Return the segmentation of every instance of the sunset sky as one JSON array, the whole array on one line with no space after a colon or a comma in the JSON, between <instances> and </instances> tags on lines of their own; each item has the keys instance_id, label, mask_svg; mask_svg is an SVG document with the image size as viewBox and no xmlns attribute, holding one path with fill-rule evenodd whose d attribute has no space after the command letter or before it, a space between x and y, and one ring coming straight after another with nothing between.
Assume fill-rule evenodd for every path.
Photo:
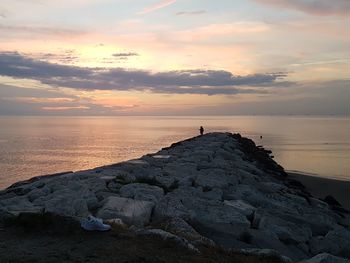
<instances>
[{"instance_id":1,"label":"sunset sky","mask_svg":"<svg viewBox=\"0 0 350 263\"><path fill-rule=\"evenodd\" d=\"M0 115L195 115L250 114L350 114L350 0L342 0L146 0L0 0Z\"/></svg>"}]
</instances>

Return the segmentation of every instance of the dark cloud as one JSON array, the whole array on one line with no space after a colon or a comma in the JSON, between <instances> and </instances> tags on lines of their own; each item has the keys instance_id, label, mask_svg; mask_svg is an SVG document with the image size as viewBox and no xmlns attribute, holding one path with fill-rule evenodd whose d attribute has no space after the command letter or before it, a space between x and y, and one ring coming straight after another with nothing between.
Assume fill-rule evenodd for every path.
<instances>
[{"instance_id":1,"label":"dark cloud","mask_svg":"<svg viewBox=\"0 0 350 263\"><path fill-rule=\"evenodd\" d=\"M73 98L71 99L77 98L74 96L65 94L57 90L51 90L35 88L30 88L26 87L26 88L10 85L2 84L0 82L0 96L1 98L22 97L26 97L47 98L58 98L56 97L65 98Z\"/></svg>"},{"instance_id":2,"label":"dark cloud","mask_svg":"<svg viewBox=\"0 0 350 263\"><path fill-rule=\"evenodd\" d=\"M128 57L139 56L139 54L135 52L129 52L125 53L116 53L111 56L118 57L118 58L121 57Z\"/></svg>"},{"instance_id":3,"label":"dark cloud","mask_svg":"<svg viewBox=\"0 0 350 263\"><path fill-rule=\"evenodd\" d=\"M292 9L296 10L315 15L333 15L346 16L350 16L350 0L253 0L260 3L278 7L281 8L285 8Z\"/></svg>"},{"instance_id":4,"label":"dark cloud","mask_svg":"<svg viewBox=\"0 0 350 263\"><path fill-rule=\"evenodd\" d=\"M76 62L79 58L74 50L67 50L57 53L37 53L33 54L29 53L24 55L29 56L36 59L50 61L54 60L60 62L64 64Z\"/></svg>"},{"instance_id":5,"label":"dark cloud","mask_svg":"<svg viewBox=\"0 0 350 263\"><path fill-rule=\"evenodd\" d=\"M207 12L204 10L199 10L195 11L185 11L177 12L176 15L179 16L186 16L199 15L204 14Z\"/></svg>"},{"instance_id":6,"label":"dark cloud","mask_svg":"<svg viewBox=\"0 0 350 263\"><path fill-rule=\"evenodd\" d=\"M278 79L285 77L285 73L261 74L257 74L245 76L236 76L229 72L222 70L183 70L153 73L149 71L139 70L129 70L121 68L87 68L72 66L55 64L43 61L33 59L15 52L2 52L0 55L0 75L16 78L24 78L36 80L52 86L89 90L133 90L150 91L156 93L183 94L206 94L210 95L221 94L254 93L263 93L266 91L256 88L248 91L242 88L245 86L253 87L276 86Z\"/></svg>"}]
</instances>

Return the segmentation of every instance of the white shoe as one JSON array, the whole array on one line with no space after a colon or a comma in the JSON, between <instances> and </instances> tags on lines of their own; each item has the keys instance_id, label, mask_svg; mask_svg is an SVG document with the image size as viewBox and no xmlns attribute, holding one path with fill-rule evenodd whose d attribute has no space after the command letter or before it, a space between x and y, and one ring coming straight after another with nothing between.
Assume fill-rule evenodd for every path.
<instances>
[{"instance_id":1,"label":"white shoe","mask_svg":"<svg viewBox=\"0 0 350 263\"><path fill-rule=\"evenodd\" d=\"M88 218L84 219L81 220L81 227L86 230L89 231L95 231L93 230L100 231L107 231L111 229L111 226L103 223L102 219L96 218L92 216L88 216Z\"/></svg>"}]
</instances>

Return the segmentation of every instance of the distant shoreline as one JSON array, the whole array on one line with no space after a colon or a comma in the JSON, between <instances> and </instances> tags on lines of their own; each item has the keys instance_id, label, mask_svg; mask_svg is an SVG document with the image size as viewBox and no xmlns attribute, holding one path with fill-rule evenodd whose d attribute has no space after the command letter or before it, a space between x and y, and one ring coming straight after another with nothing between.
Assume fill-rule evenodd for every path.
<instances>
[{"instance_id":1,"label":"distant shoreline","mask_svg":"<svg viewBox=\"0 0 350 263\"><path fill-rule=\"evenodd\" d=\"M328 195L332 196L346 209L350 210L350 181L326 178L315 175L311 175L303 173L293 172L287 172L290 178L300 181L307 189L312 195L318 198L324 199Z\"/></svg>"}]
</instances>

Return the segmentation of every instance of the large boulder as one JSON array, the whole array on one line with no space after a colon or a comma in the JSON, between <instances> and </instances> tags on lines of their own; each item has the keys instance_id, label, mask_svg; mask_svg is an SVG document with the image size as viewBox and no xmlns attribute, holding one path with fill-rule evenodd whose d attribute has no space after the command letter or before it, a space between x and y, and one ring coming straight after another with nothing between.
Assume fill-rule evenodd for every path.
<instances>
[{"instance_id":1,"label":"large boulder","mask_svg":"<svg viewBox=\"0 0 350 263\"><path fill-rule=\"evenodd\" d=\"M77 198L74 196L56 196L44 202L44 211L47 212L65 216L75 216L84 217L89 215L90 213L85 199L81 198Z\"/></svg>"},{"instance_id":2,"label":"large boulder","mask_svg":"<svg viewBox=\"0 0 350 263\"><path fill-rule=\"evenodd\" d=\"M230 206L234 208L242 214L246 216L252 216L256 209L255 207L246 202L242 200L226 200L225 199L224 204Z\"/></svg>"},{"instance_id":3,"label":"large boulder","mask_svg":"<svg viewBox=\"0 0 350 263\"><path fill-rule=\"evenodd\" d=\"M111 196L106 199L105 203L102 208L98 210L97 217L104 219L111 219L120 218L125 224L132 225L143 226L149 223L152 212L154 206L154 202L145 201L130 199L131 198L115 197Z\"/></svg>"},{"instance_id":4,"label":"large boulder","mask_svg":"<svg viewBox=\"0 0 350 263\"><path fill-rule=\"evenodd\" d=\"M23 196L19 196L17 197L10 198L3 200L0 201L0 206L2 210L4 215L6 215L10 214L16 216L17 216L22 213L42 213L43 211L43 207L35 205L28 200L27 197Z\"/></svg>"},{"instance_id":5,"label":"large boulder","mask_svg":"<svg viewBox=\"0 0 350 263\"><path fill-rule=\"evenodd\" d=\"M326 252L335 255L340 255L345 256L350 258L350 231L345 228L340 227L336 230L330 231L324 236L320 236L312 238L310 242L310 248L312 253L315 254Z\"/></svg>"},{"instance_id":6,"label":"large boulder","mask_svg":"<svg viewBox=\"0 0 350 263\"><path fill-rule=\"evenodd\" d=\"M155 203L161 198L162 198L164 194L164 190L160 187L146 184L134 183L136 184L129 184L122 187L121 187L119 192L121 197L132 198L132 199L148 201Z\"/></svg>"},{"instance_id":7,"label":"large boulder","mask_svg":"<svg viewBox=\"0 0 350 263\"><path fill-rule=\"evenodd\" d=\"M231 176L221 169L204 169L206 170L201 170L195 182L197 186L201 186L204 188L210 189L215 188L219 188L224 189L230 186L237 185L238 181L237 177L233 176Z\"/></svg>"},{"instance_id":8,"label":"large boulder","mask_svg":"<svg viewBox=\"0 0 350 263\"><path fill-rule=\"evenodd\" d=\"M287 244L292 244L290 243L296 244L301 243L308 242L312 236L312 232L310 228L302 225L296 225L292 223L276 217L269 215L264 215L260 220L258 228L275 234L278 238L278 239Z\"/></svg>"},{"instance_id":9,"label":"large boulder","mask_svg":"<svg viewBox=\"0 0 350 263\"><path fill-rule=\"evenodd\" d=\"M314 257L310 259L301 261L300 263L350 263L350 260L348 259L337 257L327 253L321 253L323 254L319 254Z\"/></svg>"},{"instance_id":10,"label":"large boulder","mask_svg":"<svg viewBox=\"0 0 350 263\"><path fill-rule=\"evenodd\" d=\"M158 237L165 241L169 241L174 242L178 245L184 248L194 252L199 253L199 250L195 248L192 244L185 239L173 234L168 232L161 229L141 229L136 231L136 234L140 236L153 236Z\"/></svg>"}]
</instances>

